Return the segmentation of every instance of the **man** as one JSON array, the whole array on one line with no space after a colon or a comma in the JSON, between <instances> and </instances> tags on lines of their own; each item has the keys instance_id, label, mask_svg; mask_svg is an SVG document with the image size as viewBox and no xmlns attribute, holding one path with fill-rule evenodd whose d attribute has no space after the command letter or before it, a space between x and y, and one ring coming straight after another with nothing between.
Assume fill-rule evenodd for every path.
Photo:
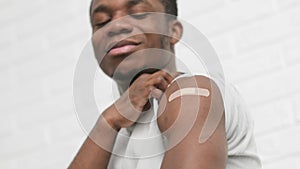
<instances>
[{"instance_id":1,"label":"man","mask_svg":"<svg viewBox=\"0 0 300 169\"><path fill-rule=\"evenodd\" d=\"M249 168L253 169L260 168L260 163L255 152L255 146L253 140L251 123L238 100L238 95L233 89L228 89L230 97L229 108L223 103L225 97L220 91L217 83L204 76L191 76L183 74L177 71L175 64L174 47L181 37L183 30L181 23L174 17L163 16L158 13L164 13L177 16L177 5L175 0L94 0L91 5L91 20L93 32L93 46L100 68L117 83L120 94L120 98L102 113L90 134L82 146L69 168L76 169L124 168L128 169L135 168L154 168L171 169L182 168L197 169L201 168L210 169L231 169L236 168L243 169Z\"/></svg>"}]
</instances>

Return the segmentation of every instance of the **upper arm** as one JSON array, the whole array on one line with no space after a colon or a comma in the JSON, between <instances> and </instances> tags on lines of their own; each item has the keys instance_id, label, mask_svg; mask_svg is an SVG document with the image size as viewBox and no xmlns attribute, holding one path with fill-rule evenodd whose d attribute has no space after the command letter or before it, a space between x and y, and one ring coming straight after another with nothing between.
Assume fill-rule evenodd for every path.
<instances>
[{"instance_id":1,"label":"upper arm","mask_svg":"<svg viewBox=\"0 0 300 169\"><path fill-rule=\"evenodd\" d=\"M193 77L179 79L168 88L160 103L158 123L160 129L166 137L168 141L168 148L165 154L162 165L162 169L175 169L180 168L199 169L203 168L208 169L226 169L227 147L225 129L225 125L224 108L222 98L217 86L214 82L207 78L202 76L195 76ZM171 94L183 88L190 88L188 87L208 89L210 93L209 97L192 95L183 95L170 102L168 99Z\"/></svg>"}]
</instances>

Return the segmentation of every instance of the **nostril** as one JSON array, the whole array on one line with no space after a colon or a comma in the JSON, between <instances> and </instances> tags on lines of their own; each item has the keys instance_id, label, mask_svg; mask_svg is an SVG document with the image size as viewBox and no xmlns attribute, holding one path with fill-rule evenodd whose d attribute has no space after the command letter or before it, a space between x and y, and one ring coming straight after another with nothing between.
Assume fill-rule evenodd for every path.
<instances>
[{"instance_id":1,"label":"nostril","mask_svg":"<svg viewBox=\"0 0 300 169\"><path fill-rule=\"evenodd\" d=\"M123 29L119 32L122 33L130 33L132 31L128 29Z\"/></svg>"},{"instance_id":2,"label":"nostril","mask_svg":"<svg viewBox=\"0 0 300 169\"><path fill-rule=\"evenodd\" d=\"M108 34L109 37L111 37L115 35L115 33L111 31L109 31Z\"/></svg>"},{"instance_id":3,"label":"nostril","mask_svg":"<svg viewBox=\"0 0 300 169\"><path fill-rule=\"evenodd\" d=\"M133 29L133 25L131 24L129 20L127 20L121 19L123 20L118 20L114 21L107 27L108 29L108 36L113 36L121 34L126 34L131 33Z\"/></svg>"},{"instance_id":4,"label":"nostril","mask_svg":"<svg viewBox=\"0 0 300 169\"><path fill-rule=\"evenodd\" d=\"M121 34L126 34L131 33L131 30L130 29L122 28L124 29L115 30L111 30L108 32L108 36L111 36L109 37Z\"/></svg>"}]
</instances>

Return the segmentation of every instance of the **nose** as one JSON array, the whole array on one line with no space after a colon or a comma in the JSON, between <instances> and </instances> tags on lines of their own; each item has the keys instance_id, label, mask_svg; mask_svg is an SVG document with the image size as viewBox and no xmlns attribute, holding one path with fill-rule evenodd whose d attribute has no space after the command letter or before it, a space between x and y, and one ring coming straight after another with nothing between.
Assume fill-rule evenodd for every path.
<instances>
[{"instance_id":1,"label":"nose","mask_svg":"<svg viewBox=\"0 0 300 169\"><path fill-rule=\"evenodd\" d=\"M108 36L111 37L121 34L127 34L132 32L133 30L133 26L128 19L127 19L123 17L124 18L118 19L112 22L108 30Z\"/></svg>"}]
</instances>

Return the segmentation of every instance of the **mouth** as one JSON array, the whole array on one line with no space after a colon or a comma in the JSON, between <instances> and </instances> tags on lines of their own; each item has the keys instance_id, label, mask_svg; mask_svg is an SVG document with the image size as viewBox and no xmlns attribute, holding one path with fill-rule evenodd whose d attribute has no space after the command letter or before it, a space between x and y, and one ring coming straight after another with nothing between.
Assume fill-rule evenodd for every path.
<instances>
[{"instance_id":1,"label":"mouth","mask_svg":"<svg viewBox=\"0 0 300 169\"><path fill-rule=\"evenodd\" d=\"M122 40L124 41L121 41L117 43L113 43L110 45L109 46L106 51L107 51L107 55L108 54L111 56L115 56L127 54L133 51L137 46L141 44L141 43L133 41L126 40Z\"/></svg>"}]
</instances>

